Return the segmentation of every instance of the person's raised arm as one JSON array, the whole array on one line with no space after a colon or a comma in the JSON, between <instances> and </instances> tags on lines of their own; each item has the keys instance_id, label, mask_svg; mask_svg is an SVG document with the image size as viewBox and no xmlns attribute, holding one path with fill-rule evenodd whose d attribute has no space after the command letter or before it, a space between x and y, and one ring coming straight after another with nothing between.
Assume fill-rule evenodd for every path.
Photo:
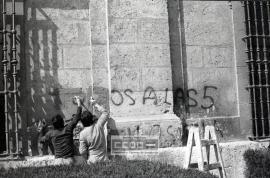
<instances>
[{"instance_id":1,"label":"person's raised arm","mask_svg":"<svg viewBox=\"0 0 270 178\"><path fill-rule=\"evenodd\" d=\"M108 112L104 107L100 105L91 97L90 100L90 102L92 105L93 106L97 109L97 111L101 112L101 115L98 119L97 124L102 127L104 126L104 125L107 121L109 117L109 113Z\"/></svg>"},{"instance_id":2,"label":"person's raised arm","mask_svg":"<svg viewBox=\"0 0 270 178\"><path fill-rule=\"evenodd\" d=\"M82 105L80 98L78 97L80 96L74 96L75 102L76 100L77 108L77 112L74 119L69 123L67 127L68 127L72 130L74 129L81 118L82 108L81 104Z\"/></svg>"}]
</instances>

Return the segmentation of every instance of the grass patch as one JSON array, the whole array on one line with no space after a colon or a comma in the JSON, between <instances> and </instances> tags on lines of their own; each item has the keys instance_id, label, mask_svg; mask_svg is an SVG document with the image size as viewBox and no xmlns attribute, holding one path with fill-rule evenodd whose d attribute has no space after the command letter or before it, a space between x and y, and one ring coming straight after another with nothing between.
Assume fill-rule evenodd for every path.
<instances>
[{"instance_id":1,"label":"grass patch","mask_svg":"<svg viewBox=\"0 0 270 178\"><path fill-rule=\"evenodd\" d=\"M178 167L170 165L159 163L147 161L140 161L136 160L134 161L114 161L108 162L98 163L91 165L68 166L64 165L59 166L37 167L30 167L20 168L5 170L0 170L0 177L11 178L15 177L22 178L69 178L74 177L83 178L96 177L94 178L107 177L121 177L129 178L134 177L138 178L149 177L168 177L195 178L217 178L214 175L196 170L192 169L182 169Z\"/></svg>"}]
</instances>

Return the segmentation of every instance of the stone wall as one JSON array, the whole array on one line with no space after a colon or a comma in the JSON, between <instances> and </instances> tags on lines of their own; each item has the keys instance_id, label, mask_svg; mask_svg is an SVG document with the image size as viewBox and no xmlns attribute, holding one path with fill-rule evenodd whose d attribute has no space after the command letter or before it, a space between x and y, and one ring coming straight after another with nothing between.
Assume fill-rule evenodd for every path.
<instances>
[{"instance_id":1,"label":"stone wall","mask_svg":"<svg viewBox=\"0 0 270 178\"><path fill-rule=\"evenodd\" d=\"M111 112L112 116L120 116L124 117L138 115L156 115L166 113L172 113L172 98L172 92L171 69L169 43L169 31L167 5L166 0L148 1L131 1L115 0L113 1L108 1L109 33L110 63L112 96L111 105Z\"/></svg>"},{"instance_id":2,"label":"stone wall","mask_svg":"<svg viewBox=\"0 0 270 178\"><path fill-rule=\"evenodd\" d=\"M183 1L185 39L185 45L187 65L187 73L189 93L190 98L189 101L191 117L216 116L238 116L238 99L235 64L234 45L233 40L233 31L232 10L228 2L193 2Z\"/></svg>"},{"instance_id":3,"label":"stone wall","mask_svg":"<svg viewBox=\"0 0 270 178\"><path fill-rule=\"evenodd\" d=\"M238 31L233 28L242 19L234 20L235 12L227 2L207 2L167 0L109 0L70 0L66 1L48 0L26 0L25 5L25 47L27 108L26 113L27 125L31 126L34 122L44 118L48 120L56 113L60 113L68 119L76 109L71 100L73 95L80 95L86 98L92 95L109 109L111 113L111 119L109 123L110 134L136 135L160 135L161 147L178 146L182 145L183 129L182 123L184 119L204 117L208 119L215 118L225 140L239 138L239 132L240 124L243 129L249 126L241 123L246 123L245 119L239 119L239 113L245 114L241 118L245 117L250 110L245 113L239 111L238 82L236 64L240 59L237 50L244 50L234 41L239 41L239 37L234 36ZM241 82L241 89L247 78ZM240 1L235 6L240 7ZM89 107L87 101L85 101L86 107ZM241 134L245 136L246 130ZM240 104L246 105L246 101Z\"/></svg>"},{"instance_id":4,"label":"stone wall","mask_svg":"<svg viewBox=\"0 0 270 178\"><path fill-rule=\"evenodd\" d=\"M243 157L244 152L248 149L262 149L268 145L264 143L253 142L247 141L239 141L237 142L231 142L220 144L221 152L225 169L226 175L229 178L236 178L234 177L245 178L244 174L246 167ZM185 154L188 150L184 147L179 147L177 148L163 148L159 149L157 153L152 155L146 154L129 154L125 155L127 159L132 160L134 159L156 161L181 167L185 164ZM66 165L70 164L70 160L57 160L52 156L46 156L42 157L26 157L26 159L22 161L10 161L0 162L0 167L5 169L23 167L31 167L33 166L38 167L56 165ZM198 153L194 147L192 156L191 163L197 163ZM84 160L81 156L76 156L74 160L75 165L83 164ZM210 159L210 163L216 163L214 151L211 147ZM219 170L212 170L212 174L219 175ZM204 158L206 158L205 151L204 149Z\"/></svg>"}]
</instances>

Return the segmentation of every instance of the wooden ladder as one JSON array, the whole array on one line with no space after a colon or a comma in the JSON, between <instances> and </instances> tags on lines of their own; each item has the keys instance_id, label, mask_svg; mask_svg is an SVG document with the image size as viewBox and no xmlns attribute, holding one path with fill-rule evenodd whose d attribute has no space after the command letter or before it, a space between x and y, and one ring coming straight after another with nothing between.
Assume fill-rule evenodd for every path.
<instances>
[{"instance_id":1,"label":"wooden ladder","mask_svg":"<svg viewBox=\"0 0 270 178\"><path fill-rule=\"evenodd\" d=\"M187 147L188 151L187 152L185 161L184 168L190 168L195 164L191 164L191 161L192 149L195 145L198 149L199 153L198 162L197 168L202 171L207 171L215 169L219 170L220 177L226 178L226 175L222 158L220 151L219 145L216 134L214 125L208 125L205 127L204 138L205 139L200 139L200 127L196 124L192 124L189 129L188 139L187 143ZM210 146L213 145L214 147L215 155L216 159L216 163L213 163L209 164L210 158ZM205 165L205 162L204 162L202 146L205 146L206 150L207 161Z\"/></svg>"}]
</instances>

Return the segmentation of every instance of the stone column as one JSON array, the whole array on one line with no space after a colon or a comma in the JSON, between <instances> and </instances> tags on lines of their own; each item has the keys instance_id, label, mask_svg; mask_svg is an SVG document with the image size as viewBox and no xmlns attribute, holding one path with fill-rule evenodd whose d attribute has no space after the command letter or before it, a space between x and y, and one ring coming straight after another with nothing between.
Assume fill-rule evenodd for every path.
<instances>
[{"instance_id":1,"label":"stone column","mask_svg":"<svg viewBox=\"0 0 270 178\"><path fill-rule=\"evenodd\" d=\"M111 116L113 120L111 124L112 134L126 134L160 135L160 139L161 146L180 145L181 129L180 119L173 114L172 68L170 54L170 47L169 30L167 0L152 1L116 0L114 1L108 1L108 6L109 48L111 95L110 102Z\"/></svg>"}]
</instances>

